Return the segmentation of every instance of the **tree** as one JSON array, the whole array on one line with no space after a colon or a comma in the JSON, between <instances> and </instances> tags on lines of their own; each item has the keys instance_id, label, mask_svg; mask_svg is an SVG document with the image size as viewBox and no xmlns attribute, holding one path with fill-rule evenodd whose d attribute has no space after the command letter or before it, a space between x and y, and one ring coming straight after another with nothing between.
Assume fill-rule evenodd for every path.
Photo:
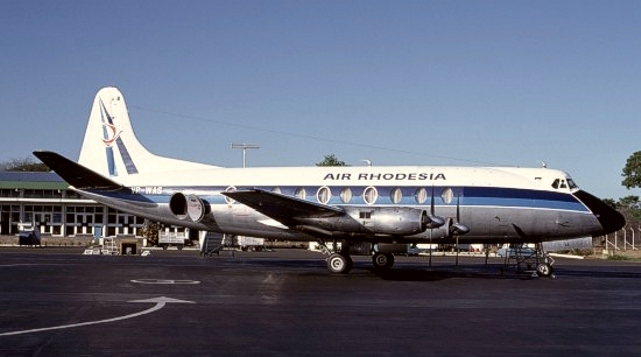
<instances>
[{"instance_id":1,"label":"tree","mask_svg":"<svg viewBox=\"0 0 641 357\"><path fill-rule=\"evenodd\" d=\"M157 246L159 238L159 232L162 228L162 224L158 222L153 222L145 219L145 222L139 231L139 234L146 238L147 238L147 244L150 246Z\"/></svg>"},{"instance_id":2,"label":"tree","mask_svg":"<svg viewBox=\"0 0 641 357\"><path fill-rule=\"evenodd\" d=\"M316 163L316 166L347 166L345 162L344 161L340 161L334 154L324 155L324 160L320 162Z\"/></svg>"},{"instance_id":3,"label":"tree","mask_svg":"<svg viewBox=\"0 0 641 357\"><path fill-rule=\"evenodd\" d=\"M9 171L27 171L36 172L34 171L46 172L50 171L49 167L43 163L34 161L32 158L28 157L23 159L14 159L3 162L0 163L0 170Z\"/></svg>"},{"instance_id":4,"label":"tree","mask_svg":"<svg viewBox=\"0 0 641 357\"><path fill-rule=\"evenodd\" d=\"M604 198L606 199L602 199L602 201L610 206L614 209L619 209L617 201L611 198Z\"/></svg>"},{"instance_id":5,"label":"tree","mask_svg":"<svg viewBox=\"0 0 641 357\"><path fill-rule=\"evenodd\" d=\"M635 187L641 187L641 151L637 151L630 156L627 160L625 166L622 171L622 175L624 179L621 184L628 189Z\"/></svg>"},{"instance_id":6,"label":"tree","mask_svg":"<svg viewBox=\"0 0 641 357\"><path fill-rule=\"evenodd\" d=\"M639 196L630 195L619 199L617 203L617 208L621 214L623 214L628 224L637 224L641 223L641 203L639 200Z\"/></svg>"}]
</instances>

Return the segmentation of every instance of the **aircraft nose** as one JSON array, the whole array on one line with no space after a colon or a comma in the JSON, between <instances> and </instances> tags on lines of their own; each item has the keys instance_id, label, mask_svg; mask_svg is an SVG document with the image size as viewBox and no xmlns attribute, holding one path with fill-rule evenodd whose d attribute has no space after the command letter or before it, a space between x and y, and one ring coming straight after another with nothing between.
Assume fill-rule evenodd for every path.
<instances>
[{"instance_id":1,"label":"aircraft nose","mask_svg":"<svg viewBox=\"0 0 641 357\"><path fill-rule=\"evenodd\" d=\"M625 218L619 212L598 198L584 191L579 190L574 195L584 204L585 204L596 217L600 223L603 229L602 235L603 235L615 232L623 228L626 223Z\"/></svg>"}]
</instances>

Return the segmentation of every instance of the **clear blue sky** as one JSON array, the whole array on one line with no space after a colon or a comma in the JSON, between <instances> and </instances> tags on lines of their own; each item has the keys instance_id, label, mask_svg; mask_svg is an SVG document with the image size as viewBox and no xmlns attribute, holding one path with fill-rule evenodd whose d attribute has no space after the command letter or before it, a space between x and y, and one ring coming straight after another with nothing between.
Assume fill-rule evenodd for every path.
<instances>
[{"instance_id":1,"label":"clear blue sky","mask_svg":"<svg viewBox=\"0 0 641 357\"><path fill-rule=\"evenodd\" d=\"M360 159L370 159L375 164L538 166L540 161L569 172L581 187L599 196L616 198L641 192L621 187L621 170L630 154L640 149L641 79L641 1L254 1L0 1L0 108L2 115L0 160L28 157L33 149L49 149L77 159L92 99L100 86L115 85L124 93L137 134L151 151L168 156L233 167L241 166L241 151L229 149L232 142L258 144L262 148L248 152L248 166L311 166L331 152L352 165L361 165Z\"/></svg>"}]
</instances>

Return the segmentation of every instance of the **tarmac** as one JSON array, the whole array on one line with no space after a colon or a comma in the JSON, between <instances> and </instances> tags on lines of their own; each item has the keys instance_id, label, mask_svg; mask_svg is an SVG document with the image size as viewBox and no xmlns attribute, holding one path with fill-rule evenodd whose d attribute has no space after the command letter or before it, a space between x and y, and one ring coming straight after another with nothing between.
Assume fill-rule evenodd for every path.
<instances>
[{"instance_id":1,"label":"tarmac","mask_svg":"<svg viewBox=\"0 0 641 357\"><path fill-rule=\"evenodd\" d=\"M588 259L582 260L556 259L556 278L533 278L530 272L519 274L513 269L502 269L504 259L462 258L457 268L452 257L435 257L430 268L426 257L399 257L394 268L385 274L376 274L368 257L355 257L352 273L343 275L329 273L323 257L320 253L285 249L272 252L224 252L218 257L200 257L195 250L155 250L148 256L82 256L83 248L38 248L0 247L0 356L600 356L641 356L641 263Z\"/></svg>"}]
</instances>

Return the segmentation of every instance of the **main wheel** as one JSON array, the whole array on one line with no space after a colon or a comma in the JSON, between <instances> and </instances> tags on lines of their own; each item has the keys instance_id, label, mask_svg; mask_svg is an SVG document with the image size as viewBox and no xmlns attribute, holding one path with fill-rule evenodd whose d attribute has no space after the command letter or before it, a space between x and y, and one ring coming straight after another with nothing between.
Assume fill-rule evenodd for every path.
<instances>
[{"instance_id":1,"label":"main wheel","mask_svg":"<svg viewBox=\"0 0 641 357\"><path fill-rule=\"evenodd\" d=\"M347 273L351 270L352 266L352 261L350 257L337 253L333 253L327 260L327 265L329 270L333 273L339 273L343 274Z\"/></svg>"},{"instance_id":2,"label":"main wheel","mask_svg":"<svg viewBox=\"0 0 641 357\"><path fill-rule=\"evenodd\" d=\"M537 275L543 277L549 277L553 272L553 267L546 263L542 263L537 266Z\"/></svg>"},{"instance_id":3,"label":"main wheel","mask_svg":"<svg viewBox=\"0 0 641 357\"><path fill-rule=\"evenodd\" d=\"M394 256L390 253L383 253L377 252L373 257L373 264L376 269L387 269L391 268L394 264Z\"/></svg>"}]
</instances>

